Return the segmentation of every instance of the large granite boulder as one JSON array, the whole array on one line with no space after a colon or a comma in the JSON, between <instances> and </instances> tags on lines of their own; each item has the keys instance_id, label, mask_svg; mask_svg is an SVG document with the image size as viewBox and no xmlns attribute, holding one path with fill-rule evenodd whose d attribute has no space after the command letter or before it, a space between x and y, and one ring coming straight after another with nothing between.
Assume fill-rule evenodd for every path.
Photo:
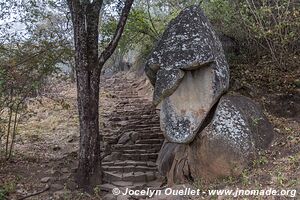
<instances>
[{"instance_id":1,"label":"large granite boulder","mask_svg":"<svg viewBox=\"0 0 300 200\"><path fill-rule=\"evenodd\" d=\"M193 142L189 144L184 144L185 148L180 144L174 144L164 145L161 150L160 154L164 155L158 161L159 171L164 175L168 177L169 183L174 183L183 182L191 176L194 180L200 178L206 180L213 180L221 177L230 176L238 176L246 166L255 159L259 151L268 148L272 141L274 135L273 128L263 113L261 108L249 98L243 96L229 95L225 95L220 99L211 121L202 131L198 133ZM187 173L186 169L190 170Z\"/></svg>"},{"instance_id":2,"label":"large granite boulder","mask_svg":"<svg viewBox=\"0 0 300 200\"><path fill-rule=\"evenodd\" d=\"M211 25L205 16L202 10L197 6L192 6L182 11L175 19L171 21L157 46L151 55L145 67L145 71L154 87L153 103L161 109L161 126L166 137L169 141L179 143L188 143L192 141L211 108L218 100L223 93L227 90L229 83L229 69L223 51L222 46Z\"/></svg>"}]
</instances>

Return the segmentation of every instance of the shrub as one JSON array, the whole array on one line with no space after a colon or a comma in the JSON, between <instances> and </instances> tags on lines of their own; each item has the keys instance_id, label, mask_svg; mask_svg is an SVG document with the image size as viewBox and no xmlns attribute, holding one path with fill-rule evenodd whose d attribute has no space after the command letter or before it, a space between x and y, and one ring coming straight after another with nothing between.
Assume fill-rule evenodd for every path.
<instances>
[{"instance_id":1,"label":"shrub","mask_svg":"<svg viewBox=\"0 0 300 200\"><path fill-rule=\"evenodd\" d=\"M285 67L287 62L287 57L294 56L300 52L297 52L298 44L300 38L299 34L300 28L300 8L299 10L300 3L292 0L276 0L272 1L266 0L260 0L256 1L244 0L235 5L242 22L241 26L247 34L248 39L254 44L254 47L261 50L265 50L272 59L278 66Z\"/></svg>"},{"instance_id":2,"label":"shrub","mask_svg":"<svg viewBox=\"0 0 300 200\"><path fill-rule=\"evenodd\" d=\"M212 0L208 1L204 1L202 4L203 9L214 25L217 30L238 40L241 47L246 53L248 57L257 59L267 55L277 66L284 67L289 64L289 59L299 55L299 43L300 37L299 33L300 29L300 5L299 1L295 0L242 0L235 1L231 0Z\"/></svg>"}]
</instances>

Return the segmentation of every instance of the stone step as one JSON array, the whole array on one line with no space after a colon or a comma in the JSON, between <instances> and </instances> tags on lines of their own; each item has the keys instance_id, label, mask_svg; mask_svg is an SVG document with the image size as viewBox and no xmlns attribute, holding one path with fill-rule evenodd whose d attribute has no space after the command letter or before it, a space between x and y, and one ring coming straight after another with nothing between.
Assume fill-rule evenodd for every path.
<instances>
[{"instance_id":1,"label":"stone step","mask_svg":"<svg viewBox=\"0 0 300 200\"><path fill-rule=\"evenodd\" d=\"M110 121L116 121L133 120L142 120L146 122L150 120L150 122L159 122L159 116L155 116L151 114L152 115L139 115L123 116L119 116L113 117L107 120Z\"/></svg>"},{"instance_id":2,"label":"stone step","mask_svg":"<svg viewBox=\"0 0 300 200\"><path fill-rule=\"evenodd\" d=\"M148 115L152 114L156 114L156 112L152 111L147 108L137 108L139 109L127 110L121 110L119 109L112 113L112 116L127 116L128 114L132 115L136 114L135 115L139 113L139 114Z\"/></svg>"},{"instance_id":3,"label":"stone step","mask_svg":"<svg viewBox=\"0 0 300 200\"><path fill-rule=\"evenodd\" d=\"M161 144L162 145L164 141L163 139L140 139L142 140L138 140L137 139L136 144Z\"/></svg>"},{"instance_id":4,"label":"stone step","mask_svg":"<svg viewBox=\"0 0 300 200\"><path fill-rule=\"evenodd\" d=\"M116 150L112 150L116 152L121 152L125 154L139 154L152 153L156 153L159 152L155 149L149 149L151 150L147 149L120 149L122 150L118 149Z\"/></svg>"},{"instance_id":5,"label":"stone step","mask_svg":"<svg viewBox=\"0 0 300 200\"><path fill-rule=\"evenodd\" d=\"M133 132L131 135L131 141L136 142L136 141L154 139L158 139L164 141L165 138L163 134L159 134L156 132L143 132L137 131L139 132ZM107 135L103 135L104 141L106 137L110 138L114 136ZM126 133L121 133L120 136L121 138L123 134L124 134ZM123 143L123 145L127 145L125 144Z\"/></svg>"},{"instance_id":6,"label":"stone step","mask_svg":"<svg viewBox=\"0 0 300 200\"><path fill-rule=\"evenodd\" d=\"M139 140L148 139L160 139L164 140L165 139L163 134L159 134L155 132L153 133L154 132L150 132L146 133L148 132L144 132L140 133L140 131L137 136L138 141Z\"/></svg>"},{"instance_id":7,"label":"stone step","mask_svg":"<svg viewBox=\"0 0 300 200\"><path fill-rule=\"evenodd\" d=\"M137 96L125 95L121 95L117 98L124 99L141 99L141 97L140 97L136 95Z\"/></svg>"},{"instance_id":8,"label":"stone step","mask_svg":"<svg viewBox=\"0 0 300 200\"><path fill-rule=\"evenodd\" d=\"M118 103L121 104L125 104L140 103L144 103L150 106L151 105L151 101L150 103L149 100L144 98L138 97L134 99L133 98L121 100L123 101Z\"/></svg>"},{"instance_id":9,"label":"stone step","mask_svg":"<svg viewBox=\"0 0 300 200\"><path fill-rule=\"evenodd\" d=\"M133 115L155 115L155 113L151 113L147 111L135 110L129 110L123 111L117 110L119 111L116 111L112 113L111 113L107 116L102 116L105 118L109 119L114 117L129 117ZM125 120L130 119L128 118Z\"/></svg>"},{"instance_id":10,"label":"stone step","mask_svg":"<svg viewBox=\"0 0 300 200\"><path fill-rule=\"evenodd\" d=\"M137 128L139 129L144 128L148 128L149 126L149 130L151 128L160 128L160 124L157 122L155 122L147 120L126 120L114 121L108 120L107 124L105 125L118 126L125 126L127 128Z\"/></svg>"},{"instance_id":11,"label":"stone step","mask_svg":"<svg viewBox=\"0 0 300 200\"><path fill-rule=\"evenodd\" d=\"M122 126L122 130L124 130L124 128L131 130L136 130L134 129L151 131L154 129L156 130L154 131L159 131L161 132L159 124L152 123L148 121L149 122L144 122L140 120L141 121L135 120L125 120L123 121L116 121L118 122L113 121L109 121L105 123L105 127L104 130L106 129L110 130L111 129L116 129L114 128L120 129ZM138 126L142 124L146 125L144 126Z\"/></svg>"},{"instance_id":12,"label":"stone step","mask_svg":"<svg viewBox=\"0 0 300 200\"><path fill-rule=\"evenodd\" d=\"M115 160L117 161L112 161L102 162L102 165L105 166L129 166L127 165L139 166L156 167L157 167L156 163L152 161L140 161L128 160L124 161L120 160Z\"/></svg>"},{"instance_id":13,"label":"stone step","mask_svg":"<svg viewBox=\"0 0 300 200\"><path fill-rule=\"evenodd\" d=\"M116 109L121 110L138 110L142 111L146 109L144 108L147 108L147 110L152 110L152 109L149 105L149 103L145 103L133 102L134 103L119 104L115 106Z\"/></svg>"},{"instance_id":14,"label":"stone step","mask_svg":"<svg viewBox=\"0 0 300 200\"><path fill-rule=\"evenodd\" d=\"M121 166L115 166L107 165L103 165L102 167L104 171L110 171L126 173L133 172L146 172L151 171L155 172L157 171L157 167L140 166L129 165Z\"/></svg>"},{"instance_id":15,"label":"stone step","mask_svg":"<svg viewBox=\"0 0 300 200\"><path fill-rule=\"evenodd\" d=\"M119 158L122 160L128 160L132 159L130 160L143 161L154 161L154 163L157 159L158 155L158 153L152 153L138 154L128 153L130 154L123 153L121 157Z\"/></svg>"},{"instance_id":16,"label":"stone step","mask_svg":"<svg viewBox=\"0 0 300 200\"><path fill-rule=\"evenodd\" d=\"M140 140L157 139L164 140L164 135L161 133L154 130L152 132L152 130L148 132L149 131L139 131L138 128L135 132L134 130L134 135L132 135L132 138L135 140ZM121 137L122 133L123 134L125 133L118 132L111 134L112 133L108 130L103 131L102 129L101 134L103 137L104 142L105 141L109 141L117 143L118 142L118 138ZM130 132L125 130L124 130L126 132Z\"/></svg>"},{"instance_id":17,"label":"stone step","mask_svg":"<svg viewBox=\"0 0 300 200\"><path fill-rule=\"evenodd\" d=\"M118 73L110 77L103 77L100 83L101 89L111 95L105 97L110 100L113 106L109 108L102 108L101 117L104 124L101 130L101 134L104 142L104 146L108 153L114 153L120 155L117 160L102 162L103 171L103 177L105 184L101 185L101 189L110 192L113 188L117 187L121 189L127 188L136 189L141 189L154 185L158 186L161 184L155 180L159 177L157 167L156 160L160 149L164 140L164 137L160 128L159 115L157 111L150 100L144 96L138 96L138 89L144 81L138 81L126 78L126 73ZM136 132L131 135L136 144L127 145L117 144L119 138L126 132Z\"/></svg>"},{"instance_id":18,"label":"stone step","mask_svg":"<svg viewBox=\"0 0 300 200\"><path fill-rule=\"evenodd\" d=\"M100 130L101 135L103 135L103 137L118 138L118 135L121 133L119 129L115 130L112 130L108 128Z\"/></svg>"},{"instance_id":19,"label":"stone step","mask_svg":"<svg viewBox=\"0 0 300 200\"><path fill-rule=\"evenodd\" d=\"M102 112L101 115L102 118L110 119L115 118L122 118L118 121L124 120L128 120L132 115L134 120L135 118L135 117L139 119L141 119L141 117L137 117L143 115L155 116L157 118L159 117L155 115L157 114L155 113L149 113L147 110L146 113L142 111L138 110L139 111L142 113L137 113L137 111L134 111L129 114L131 115L129 115L126 113L120 111L110 112Z\"/></svg>"},{"instance_id":20,"label":"stone step","mask_svg":"<svg viewBox=\"0 0 300 200\"><path fill-rule=\"evenodd\" d=\"M149 182L155 180L157 176L157 173L155 172L145 172L147 173L141 172L134 172L126 173L114 172L110 172L104 171L103 174L103 180L106 182L111 184L112 183L117 181L136 182Z\"/></svg>"},{"instance_id":21,"label":"stone step","mask_svg":"<svg viewBox=\"0 0 300 200\"><path fill-rule=\"evenodd\" d=\"M133 129L134 128L127 129L126 127L122 127L120 131L113 135L116 135L121 134L121 135L127 132L130 132L137 133L137 135L142 135L140 136L149 135L157 135L157 138L163 138L159 135L163 135L161 131L155 128L153 128L153 131L149 126L149 129L142 129L144 128L140 129L141 128Z\"/></svg>"},{"instance_id":22,"label":"stone step","mask_svg":"<svg viewBox=\"0 0 300 200\"><path fill-rule=\"evenodd\" d=\"M116 186L112 184L106 183L101 185L100 186L100 190L111 193L114 188L116 188Z\"/></svg>"},{"instance_id":23,"label":"stone step","mask_svg":"<svg viewBox=\"0 0 300 200\"><path fill-rule=\"evenodd\" d=\"M115 136L107 136L103 135L103 139L104 141L110 143L108 144L113 144L118 142L118 138Z\"/></svg>"},{"instance_id":24,"label":"stone step","mask_svg":"<svg viewBox=\"0 0 300 200\"><path fill-rule=\"evenodd\" d=\"M121 108L123 108L136 106L137 108L152 107L152 105L148 103L150 102L148 100L140 99L135 99L130 101L123 99L125 100L118 101L116 105L116 107L123 109Z\"/></svg>"},{"instance_id":25,"label":"stone step","mask_svg":"<svg viewBox=\"0 0 300 200\"><path fill-rule=\"evenodd\" d=\"M160 131L160 123L158 122L147 120L139 120L139 121L144 123L140 124L142 123L138 124L131 124L133 125L129 124L129 125L125 127L129 129L131 128L135 128L148 130L152 130L153 128L155 129L159 129Z\"/></svg>"},{"instance_id":26,"label":"stone step","mask_svg":"<svg viewBox=\"0 0 300 200\"><path fill-rule=\"evenodd\" d=\"M122 181L115 181L110 183L110 184L108 183L100 185L100 189L103 191L108 192L110 193L113 189L117 187L118 188L123 192L125 192L126 188L137 190L138 189L152 188L154 189L161 188L159 187L163 184L162 183L161 181L153 180L155 181L144 182L140 182ZM140 199L140 196L139 197Z\"/></svg>"},{"instance_id":27,"label":"stone step","mask_svg":"<svg viewBox=\"0 0 300 200\"><path fill-rule=\"evenodd\" d=\"M151 132L149 131L153 132L160 133L162 132L160 128L161 127L145 127L147 128L142 127L136 128L132 127L128 128L129 127L123 127L122 130L124 132L129 131L144 132Z\"/></svg>"},{"instance_id":28,"label":"stone step","mask_svg":"<svg viewBox=\"0 0 300 200\"><path fill-rule=\"evenodd\" d=\"M113 150L116 149L124 150L129 149L154 149L159 151L160 150L162 145L160 144L140 144L128 145L116 144L111 146Z\"/></svg>"}]
</instances>

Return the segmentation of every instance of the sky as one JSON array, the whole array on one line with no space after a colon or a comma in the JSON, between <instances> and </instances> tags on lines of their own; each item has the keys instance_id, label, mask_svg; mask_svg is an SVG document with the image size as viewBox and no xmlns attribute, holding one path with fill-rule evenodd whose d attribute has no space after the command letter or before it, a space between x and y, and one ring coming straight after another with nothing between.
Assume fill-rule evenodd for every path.
<instances>
[{"instance_id":1,"label":"sky","mask_svg":"<svg viewBox=\"0 0 300 200\"><path fill-rule=\"evenodd\" d=\"M10 24L11 27L8 32L11 33L20 32L24 32L26 27L23 23L17 22L16 22L20 17L17 13L11 12L10 16L7 18L3 20L4 19L0 19L0 26L4 26L6 24ZM118 13L116 11L117 2L116 1L105 7L105 11L106 15L109 14L110 16L117 17ZM2 0L0 0L1 3Z\"/></svg>"}]
</instances>

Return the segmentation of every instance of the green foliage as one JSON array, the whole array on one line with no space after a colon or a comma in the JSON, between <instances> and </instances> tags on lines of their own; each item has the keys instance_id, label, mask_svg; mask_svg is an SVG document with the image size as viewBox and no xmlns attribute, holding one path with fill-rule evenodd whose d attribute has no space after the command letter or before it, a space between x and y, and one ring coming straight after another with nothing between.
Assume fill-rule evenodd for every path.
<instances>
[{"instance_id":1,"label":"green foliage","mask_svg":"<svg viewBox=\"0 0 300 200\"><path fill-rule=\"evenodd\" d=\"M250 40L255 42L264 49L267 50L270 56L279 66L283 66L286 60L285 58L292 53L292 57L296 53L297 47L297 43L300 38L299 34L300 26L300 13L299 2L294 1L290 0L281 0L271 1L261 0L254 3L249 1L244 1L237 5L238 10L244 25L243 28L248 32L248 36Z\"/></svg>"},{"instance_id":2,"label":"green foliage","mask_svg":"<svg viewBox=\"0 0 300 200\"><path fill-rule=\"evenodd\" d=\"M14 181L8 181L10 182L6 182L1 186L0 187L0 200L6 200L8 195L9 195L9 193L15 192L16 188L16 182Z\"/></svg>"},{"instance_id":3,"label":"green foliage","mask_svg":"<svg viewBox=\"0 0 300 200\"><path fill-rule=\"evenodd\" d=\"M5 200L6 198L7 193L8 195L7 191L0 187L0 200Z\"/></svg>"},{"instance_id":4,"label":"green foliage","mask_svg":"<svg viewBox=\"0 0 300 200\"><path fill-rule=\"evenodd\" d=\"M118 45L118 50L114 54L112 58L109 63L111 65L117 64L112 62L116 62L120 59L115 58L119 56L123 58L123 57L131 51L136 51L138 55L137 55L137 62L144 62L163 32L166 24L174 17L171 12L169 15L162 11L161 5L156 1L152 1L148 0L146 1L137 1L136 4L131 11L121 39ZM101 46L105 46L110 40L112 36L117 25L118 18L111 17L106 20L101 23L103 23L101 36L102 38L102 42Z\"/></svg>"},{"instance_id":5,"label":"green foliage","mask_svg":"<svg viewBox=\"0 0 300 200\"><path fill-rule=\"evenodd\" d=\"M236 13L233 7L230 2L231 1L223 0L212 0L210 1L203 1L201 5L205 13L210 20L216 30L225 34L232 35L237 30L238 26L236 22Z\"/></svg>"},{"instance_id":6,"label":"green foliage","mask_svg":"<svg viewBox=\"0 0 300 200\"><path fill-rule=\"evenodd\" d=\"M232 37L239 41L240 46L248 51L245 52L247 57L258 59L264 56L266 56L273 60L277 66L284 67L289 64L289 59L294 57L293 62L297 59L294 55L299 55L299 42L300 38L299 34L300 28L300 6L298 1L292 0L277 0L273 1L263 0L256 1L242 0L237 1L227 0L211 0L202 2L202 6L209 18L217 30L222 33Z\"/></svg>"},{"instance_id":7,"label":"green foliage","mask_svg":"<svg viewBox=\"0 0 300 200\"><path fill-rule=\"evenodd\" d=\"M161 25L156 24L156 20L149 17L148 13L144 10L140 8L135 8L137 9L133 9L129 16L128 23L124 32L123 38L120 42L120 47L125 50L127 50L140 47L140 53L145 56L148 55L152 48L154 43L156 43L160 36L162 29Z\"/></svg>"},{"instance_id":8,"label":"green foliage","mask_svg":"<svg viewBox=\"0 0 300 200\"><path fill-rule=\"evenodd\" d=\"M36 96L38 92L43 86L47 77L58 71L57 64L64 63L72 63L73 59L73 54L71 38L69 36L70 30L67 30L66 19L59 15L64 12L54 8L59 5L60 1L53 2L45 1L35 2L37 1L30 1L24 4L24 1L7 1L0 4L1 8L3 12L0 16L0 20L8 22L0 24L0 35L2 36L0 42L0 57L1 61L0 66L0 145L2 136L6 135L5 151L7 159L11 156L13 144L17 133L17 127L20 116L26 109L26 102L29 97ZM23 30L17 30L14 26L17 22L22 24ZM11 21L5 19L13 17L11 16L16 15L15 19Z\"/></svg>"}]
</instances>

